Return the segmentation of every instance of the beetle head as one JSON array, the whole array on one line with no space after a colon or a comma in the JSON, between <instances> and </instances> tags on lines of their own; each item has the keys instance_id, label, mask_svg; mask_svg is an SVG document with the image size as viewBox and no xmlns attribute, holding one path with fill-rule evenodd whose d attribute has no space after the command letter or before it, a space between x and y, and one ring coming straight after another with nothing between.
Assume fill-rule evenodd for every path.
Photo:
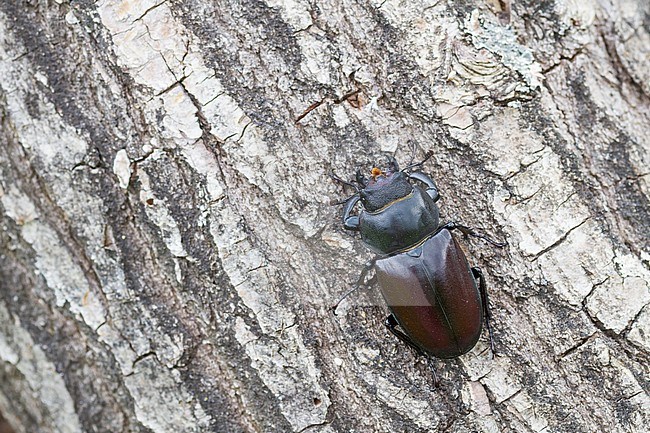
<instances>
[{"instance_id":1,"label":"beetle head","mask_svg":"<svg viewBox=\"0 0 650 433\"><path fill-rule=\"evenodd\" d=\"M389 161L389 167L384 171L379 168L375 167L371 170L371 176L369 180L359 192L361 202L365 210L372 212L380 209L399 199L404 197L411 193L413 187L409 182L407 174L399 170L396 162L393 159Z\"/></svg>"}]
</instances>

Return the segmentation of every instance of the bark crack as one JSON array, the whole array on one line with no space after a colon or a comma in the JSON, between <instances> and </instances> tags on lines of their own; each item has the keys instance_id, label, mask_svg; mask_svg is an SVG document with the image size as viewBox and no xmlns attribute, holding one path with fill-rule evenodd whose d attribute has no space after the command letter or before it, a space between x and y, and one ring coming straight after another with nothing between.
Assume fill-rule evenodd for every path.
<instances>
[{"instance_id":1,"label":"bark crack","mask_svg":"<svg viewBox=\"0 0 650 433\"><path fill-rule=\"evenodd\" d=\"M150 7L141 14L140 16L133 20L134 23L141 20L149 13L167 2L167 0L164 0Z\"/></svg>"},{"instance_id":2,"label":"bark crack","mask_svg":"<svg viewBox=\"0 0 650 433\"><path fill-rule=\"evenodd\" d=\"M615 42L612 39L616 32L614 31L610 33L603 28L603 26L599 26L598 31L607 55L610 58L611 64L618 73L616 75L619 80L616 84L621 94L625 94L622 88L622 81L623 79L632 85L638 95L647 101L650 99L650 95L647 94L642 84L633 75L623 61L617 50Z\"/></svg>"},{"instance_id":3,"label":"bark crack","mask_svg":"<svg viewBox=\"0 0 650 433\"><path fill-rule=\"evenodd\" d=\"M573 63L579 55L583 54L587 46L581 46L570 55L561 55L557 62L542 70L542 74L545 75L550 72L552 72L565 62Z\"/></svg>"},{"instance_id":4,"label":"bark crack","mask_svg":"<svg viewBox=\"0 0 650 433\"><path fill-rule=\"evenodd\" d=\"M556 361L560 360L570 355L576 351L594 337L597 333L598 332L595 332L591 334L580 339L578 343L556 356Z\"/></svg>"},{"instance_id":5,"label":"bark crack","mask_svg":"<svg viewBox=\"0 0 650 433\"><path fill-rule=\"evenodd\" d=\"M530 262L534 262L537 260L543 255L562 244L572 232L580 227L590 219L591 219L591 216L588 216L581 222L564 233L561 237L552 244L536 254Z\"/></svg>"},{"instance_id":6,"label":"bark crack","mask_svg":"<svg viewBox=\"0 0 650 433\"><path fill-rule=\"evenodd\" d=\"M295 119L295 123L297 123L304 118L311 112L317 108L325 103L326 101L331 100L335 104L341 104L342 102L354 100L361 91L362 90L358 88L347 92L339 97L335 97L327 96L313 103L309 106L299 115Z\"/></svg>"},{"instance_id":7,"label":"bark crack","mask_svg":"<svg viewBox=\"0 0 650 433\"><path fill-rule=\"evenodd\" d=\"M132 371L124 376L125 377L131 376L131 375L135 374L135 367L140 361L153 356L159 363L159 361L156 355L155 351L149 351L138 356L133 360L132 365Z\"/></svg>"}]
</instances>

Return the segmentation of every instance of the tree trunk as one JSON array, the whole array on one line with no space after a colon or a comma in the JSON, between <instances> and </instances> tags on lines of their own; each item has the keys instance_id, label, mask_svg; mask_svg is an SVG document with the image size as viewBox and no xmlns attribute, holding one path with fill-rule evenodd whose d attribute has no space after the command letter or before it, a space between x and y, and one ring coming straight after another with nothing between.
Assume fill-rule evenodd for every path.
<instances>
[{"instance_id":1,"label":"tree trunk","mask_svg":"<svg viewBox=\"0 0 650 433\"><path fill-rule=\"evenodd\" d=\"M0 5L0 411L16 432L643 432L650 423L650 204L650 6L646 0L398 2L278 1L232 3L212 0L4 0ZM387 311L374 284L348 297L334 312L329 308L354 284L372 254L340 225L340 209L329 204L352 193L327 177L331 170L348 180L357 168L366 171L390 154L407 164L414 150L416 160L433 151L423 169L439 183L443 221L459 221L509 243L499 250L479 240L459 238L472 264L482 267L488 282L497 355L491 357L486 332L471 353L452 360L422 359L382 327Z\"/></svg>"}]
</instances>

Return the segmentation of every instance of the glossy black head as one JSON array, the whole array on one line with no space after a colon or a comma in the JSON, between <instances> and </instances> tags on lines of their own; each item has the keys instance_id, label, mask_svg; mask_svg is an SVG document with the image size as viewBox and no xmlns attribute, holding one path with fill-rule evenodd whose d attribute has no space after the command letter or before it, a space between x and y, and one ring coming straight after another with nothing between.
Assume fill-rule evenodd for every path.
<instances>
[{"instance_id":1,"label":"glossy black head","mask_svg":"<svg viewBox=\"0 0 650 433\"><path fill-rule=\"evenodd\" d=\"M406 173L398 170L384 172L377 168L373 168L372 172L372 176L365 187L359 193L362 205L366 211L371 212L384 208L393 202L407 196L412 192L413 188Z\"/></svg>"},{"instance_id":2,"label":"glossy black head","mask_svg":"<svg viewBox=\"0 0 650 433\"><path fill-rule=\"evenodd\" d=\"M357 185L330 174L333 179L356 189L356 193L345 200L345 205L342 217L343 227L347 230L360 232L362 240L370 249L379 254L389 255L405 251L422 243L438 229L439 221L439 213L436 201L439 197L437 188L433 180L421 172L408 173L409 169L423 164L412 164L401 171L394 158L389 158L388 167L383 171L378 168L372 168L370 179L357 172ZM356 216L353 211L360 202L363 207ZM421 187L418 182L426 186L426 190Z\"/></svg>"}]
</instances>

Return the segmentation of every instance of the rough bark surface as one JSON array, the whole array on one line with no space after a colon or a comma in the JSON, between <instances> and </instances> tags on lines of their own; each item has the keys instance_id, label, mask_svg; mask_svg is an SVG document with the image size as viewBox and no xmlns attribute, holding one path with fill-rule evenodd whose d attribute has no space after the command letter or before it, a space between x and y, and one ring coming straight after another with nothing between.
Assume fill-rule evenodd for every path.
<instances>
[{"instance_id":1,"label":"rough bark surface","mask_svg":"<svg viewBox=\"0 0 650 433\"><path fill-rule=\"evenodd\" d=\"M646 0L402 1L277 0L234 2L215 0L3 0L0 9L0 412L18 432L643 432L650 423L650 204L650 6ZM390 154L407 162L413 150L435 153L423 168L439 182L443 218L483 229L510 244L501 251L473 239L463 241L472 263L484 269L490 290L497 355L491 358L485 335L473 351L455 361L422 360L381 326L386 313L375 291L361 291L333 312L328 308L353 285L371 254L339 225L337 209L328 204L350 193L328 179L329 170L345 176Z\"/></svg>"}]
</instances>

